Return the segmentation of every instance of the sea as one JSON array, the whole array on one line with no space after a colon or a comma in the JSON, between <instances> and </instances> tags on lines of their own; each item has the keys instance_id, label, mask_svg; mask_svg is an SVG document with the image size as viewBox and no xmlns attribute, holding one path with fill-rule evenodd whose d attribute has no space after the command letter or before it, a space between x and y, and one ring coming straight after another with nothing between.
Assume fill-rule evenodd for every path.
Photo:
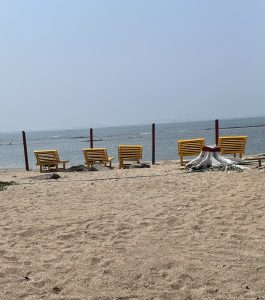
<instances>
[{"instance_id":1,"label":"sea","mask_svg":"<svg viewBox=\"0 0 265 300\"><path fill-rule=\"evenodd\" d=\"M70 165L79 165L84 163L82 149L90 147L90 129L67 129L40 131L31 130L26 132L28 158L30 168L36 168L33 150L55 149L59 151L60 158L70 160ZM202 121L174 122L155 123L155 157L156 161L169 160L178 160L177 147L177 140L204 137L206 140L206 144L211 145L215 144L215 124L214 120L206 120ZM114 156L117 163L117 146L120 144L141 144L143 147L143 160L149 163L152 159L152 124L146 124L144 125L133 125L99 128L93 128L93 140L94 147L106 147L108 151L109 156ZM246 155L265 153L265 117L258 117L256 118L244 118L220 120L219 125L220 129L219 136L242 135L247 135ZM22 133L19 131L15 132L0 132L0 169L21 169L25 168L24 148L22 141Z\"/></svg>"}]
</instances>

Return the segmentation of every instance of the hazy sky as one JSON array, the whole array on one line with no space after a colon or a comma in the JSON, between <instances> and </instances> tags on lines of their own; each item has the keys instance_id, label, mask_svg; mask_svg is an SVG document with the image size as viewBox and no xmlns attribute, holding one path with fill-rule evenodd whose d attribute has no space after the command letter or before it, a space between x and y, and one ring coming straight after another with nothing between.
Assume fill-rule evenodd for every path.
<instances>
[{"instance_id":1,"label":"hazy sky","mask_svg":"<svg viewBox=\"0 0 265 300\"><path fill-rule=\"evenodd\" d=\"M168 119L178 120L207 119L265 115L265 0L84 0L0 0L0 130L70 128L141 123Z\"/></svg>"}]
</instances>

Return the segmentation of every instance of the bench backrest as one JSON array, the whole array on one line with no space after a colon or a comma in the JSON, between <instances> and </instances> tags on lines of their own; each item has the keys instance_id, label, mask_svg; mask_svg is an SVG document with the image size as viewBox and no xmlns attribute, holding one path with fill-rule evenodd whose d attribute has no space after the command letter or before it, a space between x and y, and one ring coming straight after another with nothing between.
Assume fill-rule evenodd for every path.
<instances>
[{"instance_id":1,"label":"bench backrest","mask_svg":"<svg viewBox=\"0 0 265 300\"><path fill-rule=\"evenodd\" d=\"M219 142L220 150L222 154L244 154L245 150L246 140L247 142L247 136L221 136L223 137L219 137Z\"/></svg>"},{"instance_id":2,"label":"bench backrest","mask_svg":"<svg viewBox=\"0 0 265 300\"><path fill-rule=\"evenodd\" d=\"M57 150L35 150L34 153L36 157L37 163L37 165L47 163L56 163L60 162L59 155Z\"/></svg>"},{"instance_id":3,"label":"bench backrest","mask_svg":"<svg viewBox=\"0 0 265 300\"><path fill-rule=\"evenodd\" d=\"M178 150L179 156L192 156L199 155L202 150L202 149L205 144L205 139L203 138L198 138L196 139L180 140L176 141L178 142Z\"/></svg>"},{"instance_id":4,"label":"bench backrest","mask_svg":"<svg viewBox=\"0 0 265 300\"><path fill-rule=\"evenodd\" d=\"M119 159L123 159L127 160L134 159L132 160L138 159L142 159L142 149L143 149L142 145L118 145L118 155Z\"/></svg>"},{"instance_id":5,"label":"bench backrest","mask_svg":"<svg viewBox=\"0 0 265 300\"><path fill-rule=\"evenodd\" d=\"M86 148L82 150L84 151L83 152L84 156L86 162L105 161L108 161L108 157L107 150L106 148Z\"/></svg>"}]
</instances>

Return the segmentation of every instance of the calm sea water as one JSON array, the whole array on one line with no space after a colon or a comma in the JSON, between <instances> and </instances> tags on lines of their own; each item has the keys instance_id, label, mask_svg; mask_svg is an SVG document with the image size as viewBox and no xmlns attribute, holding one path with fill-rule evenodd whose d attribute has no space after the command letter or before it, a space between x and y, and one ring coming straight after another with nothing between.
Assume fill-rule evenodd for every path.
<instances>
[{"instance_id":1,"label":"calm sea water","mask_svg":"<svg viewBox=\"0 0 265 300\"><path fill-rule=\"evenodd\" d=\"M58 149L61 158L70 160L71 165L83 164L82 148L89 147L89 129L75 129L73 130L33 131L27 131L27 141L30 167L35 169L35 158L33 154L33 150L44 149ZM215 144L215 138L214 121L200 121L177 123L170 123L156 124L156 160L174 160L178 158L176 140L201 137L205 138L207 144ZM117 144L139 144L143 145L143 158L146 162L151 160L151 151L152 147L151 140L151 124L147 125L135 125L118 127L98 128L94 128L94 147L106 147L110 156L117 157ZM265 117L251 118L224 120L220 120L220 135L247 135L248 137L246 148L246 154L250 154L265 153ZM22 141L21 132L0 132L0 169L11 168L24 168L24 155Z\"/></svg>"}]
</instances>

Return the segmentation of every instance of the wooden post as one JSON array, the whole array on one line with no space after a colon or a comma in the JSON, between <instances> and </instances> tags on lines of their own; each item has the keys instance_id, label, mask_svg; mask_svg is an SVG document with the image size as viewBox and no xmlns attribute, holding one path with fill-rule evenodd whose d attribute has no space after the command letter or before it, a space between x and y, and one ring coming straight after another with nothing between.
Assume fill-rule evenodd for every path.
<instances>
[{"instance_id":1,"label":"wooden post","mask_svg":"<svg viewBox=\"0 0 265 300\"><path fill-rule=\"evenodd\" d=\"M218 145L219 139L219 121L217 118L215 121L215 135L216 145Z\"/></svg>"},{"instance_id":2,"label":"wooden post","mask_svg":"<svg viewBox=\"0 0 265 300\"><path fill-rule=\"evenodd\" d=\"M90 148L93 148L93 128L90 128Z\"/></svg>"},{"instance_id":3,"label":"wooden post","mask_svg":"<svg viewBox=\"0 0 265 300\"><path fill-rule=\"evenodd\" d=\"M24 150L25 166L26 170L29 171L29 166L28 157L27 144L26 139L26 135L25 131L22 131L22 135L23 143Z\"/></svg>"},{"instance_id":4,"label":"wooden post","mask_svg":"<svg viewBox=\"0 0 265 300\"><path fill-rule=\"evenodd\" d=\"M155 123L153 123L152 126L152 163L154 166L155 162Z\"/></svg>"}]
</instances>

